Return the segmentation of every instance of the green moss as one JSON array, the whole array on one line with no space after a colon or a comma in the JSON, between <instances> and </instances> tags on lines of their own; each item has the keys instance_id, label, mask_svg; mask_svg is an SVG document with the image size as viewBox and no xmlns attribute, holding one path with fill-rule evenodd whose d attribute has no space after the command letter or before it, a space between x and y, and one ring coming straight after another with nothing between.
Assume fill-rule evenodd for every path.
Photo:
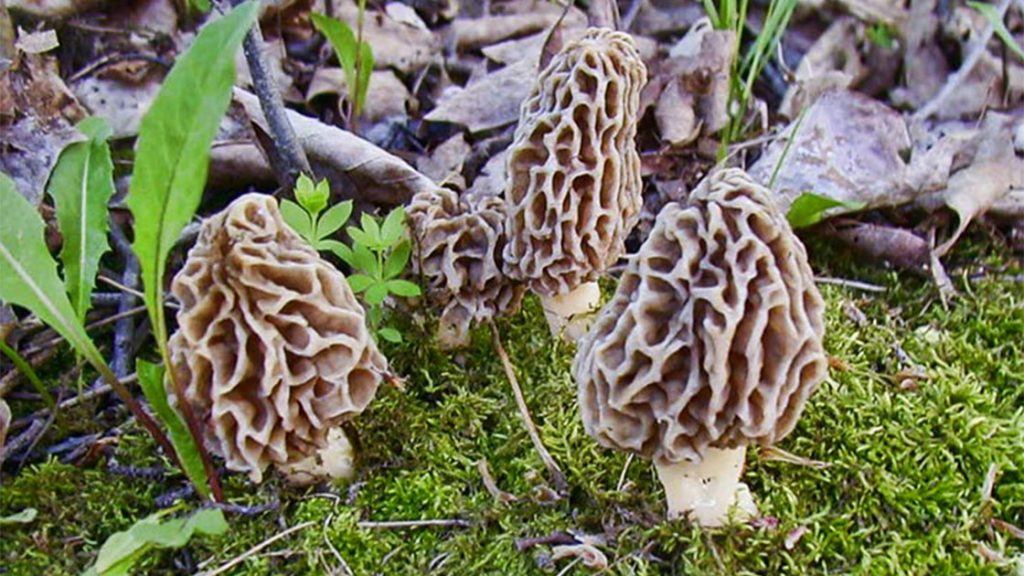
<instances>
[{"instance_id":1,"label":"green moss","mask_svg":"<svg viewBox=\"0 0 1024 576\"><path fill-rule=\"evenodd\" d=\"M953 273L962 295L944 309L927 280L858 265L843 251L812 242L814 264L821 274L872 281L889 289L882 295L825 285L828 332L826 346L837 366L812 398L796 430L780 445L785 451L829 465L821 469L769 460L751 449L745 476L764 515L778 520L777 528L740 526L704 531L681 521L666 523L660 487L648 462L598 447L582 430L570 373L573 348L550 338L537 301L528 297L523 314L498 325L545 443L566 474L571 494L555 502L544 498L547 475L526 434L486 327L475 330L471 348L456 354L442 352L433 345L431 321L411 316L391 320L401 325L407 342L385 347L396 371L406 377L404 392L387 386L352 427L361 450L359 475L352 483L301 491L280 489L272 482L255 488L238 475L228 477L227 492L233 502L253 504L280 498L280 510L250 518L231 517L232 533L220 538L190 544L190 555L215 567L289 526L309 521L313 524L244 561L233 574L324 574L338 569L340 556L354 573L411 574L415 573L520 575L554 573L568 565L566 559L545 570L549 546L517 551L516 540L572 530L605 536L611 574L824 574L998 574L1000 568L975 552L978 542L1022 563L1024 544L990 527L992 517L1024 527L1024 288L1018 282L970 281ZM181 483L178 477L158 485L50 462L27 469L7 483L0 494L0 515L31 505L41 510L35 524L5 530L0 552L11 574L72 573L87 565L102 539L154 510L153 497ZM359 521L465 519L472 526L374 530L359 526ZM982 262L1014 272L1021 266L1003 253L968 245L953 256L955 262ZM122 462L151 466L152 444L141 435L128 435L117 449ZM498 486L519 500L499 505L484 487L476 462L486 460ZM171 572L177 555L165 553L148 560L147 573ZM989 467L999 469L991 502L983 504L982 493ZM848 312L855 305L867 320L859 326ZM590 574L578 564L569 573Z\"/></svg>"}]
</instances>

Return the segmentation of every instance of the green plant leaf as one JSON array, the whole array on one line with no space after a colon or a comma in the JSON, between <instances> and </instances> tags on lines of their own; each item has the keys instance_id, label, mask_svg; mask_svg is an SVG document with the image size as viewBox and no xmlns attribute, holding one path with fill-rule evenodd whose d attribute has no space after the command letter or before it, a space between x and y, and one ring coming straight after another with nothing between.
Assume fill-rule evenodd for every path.
<instances>
[{"instance_id":1,"label":"green plant leaf","mask_svg":"<svg viewBox=\"0 0 1024 576\"><path fill-rule=\"evenodd\" d=\"M19 512L8 516L0 517L0 526L15 524L24 524L31 523L37 517L38 511L34 508L26 508Z\"/></svg>"},{"instance_id":2,"label":"green plant leaf","mask_svg":"<svg viewBox=\"0 0 1024 576\"><path fill-rule=\"evenodd\" d=\"M134 564L152 548L181 548L196 534L219 535L228 531L228 525L220 509L204 509L198 511L188 518L178 518L161 522L162 513L153 514L136 522L126 530L112 534L101 547L95 564L87 574L97 574L103 576L129 574Z\"/></svg>"},{"instance_id":3,"label":"green plant leaf","mask_svg":"<svg viewBox=\"0 0 1024 576\"><path fill-rule=\"evenodd\" d=\"M95 367L106 366L105 362L79 321L57 273L56 262L47 248L44 238L44 226L41 216L15 188L13 181L4 174L0 173L0 213L5 218L0 228L0 300L27 308L66 339L73 348Z\"/></svg>"},{"instance_id":4,"label":"green plant leaf","mask_svg":"<svg viewBox=\"0 0 1024 576\"><path fill-rule=\"evenodd\" d=\"M361 216L360 222L362 229L370 239L366 246L372 249L380 249L387 246L382 241L381 229L376 219L368 213L364 212Z\"/></svg>"},{"instance_id":5,"label":"green plant leaf","mask_svg":"<svg viewBox=\"0 0 1024 576\"><path fill-rule=\"evenodd\" d=\"M345 229L355 243L356 246L362 246L368 248L377 248L377 243L374 238L362 229L354 226L350 226Z\"/></svg>"},{"instance_id":6,"label":"green plant leaf","mask_svg":"<svg viewBox=\"0 0 1024 576\"><path fill-rule=\"evenodd\" d=\"M309 177L301 173L297 180L295 188L295 196L301 206L310 214L311 218L315 220L316 216L327 206L330 192L325 181L315 184Z\"/></svg>"},{"instance_id":7,"label":"green plant leaf","mask_svg":"<svg viewBox=\"0 0 1024 576\"><path fill-rule=\"evenodd\" d=\"M359 269L356 265L357 260L352 249L341 242L329 240L325 240L321 242L327 246L329 250L330 250L344 262L353 269Z\"/></svg>"},{"instance_id":8,"label":"green plant leaf","mask_svg":"<svg viewBox=\"0 0 1024 576\"><path fill-rule=\"evenodd\" d=\"M394 328L388 327L384 327L377 330L377 335L382 339L389 342L396 343L401 343L403 339L400 332Z\"/></svg>"},{"instance_id":9,"label":"green plant leaf","mask_svg":"<svg viewBox=\"0 0 1024 576\"><path fill-rule=\"evenodd\" d=\"M353 105L353 114L358 117L365 105L371 76L374 66L374 58L371 46L365 41L360 43L358 47L360 64L359 65L356 88L354 90L350 88L350 93L354 91L355 95Z\"/></svg>"},{"instance_id":10,"label":"green plant leaf","mask_svg":"<svg viewBox=\"0 0 1024 576\"><path fill-rule=\"evenodd\" d=\"M413 297L421 295L421 290L419 286L409 281L398 279L393 279L386 282L387 289L392 293L404 297Z\"/></svg>"},{"instance_id":11,"label":"green plant leaf","mask_svg":"<svg viewBox=\"0 0 1024 576\"><path fill-rule=\"evenodd\" d=\"M361 274L353 274L346 277L350 287L354 293L359 293L364 291L377 282L374 278Z\"/></svg>"},{"instance_id":12,"label":"green plant leaf","mask_svg":"<svg viewBox=\"0 0 1024 576\"><path fill-rule=\"evenodd\" d=\"M86 136L86 140L70 144L62 152L48 182L47 191L54 200L56 217L63 240L60 256L64 270L64 283L80 322L84 319L91 305L91 298L100 259L109 249L107 241L108 219L108 203L114 192L113 167L107 140L113 131L103 118L91 117L81 121L76 127L79 132Z\"/></svg>"},{"instance_id":13,"label":"green plant leaf","mask_svg":"<svg viewBox=\"0 0 1024 576\"><path fill-rule=\"evenodd\" d=\"M838 207L842 207L852 210L859 210L865 207L865 202L843 202L812 193L804 193L794 200L787 213L787 219L793 228L800 228L810 226L819 222L823 219L825 211Z\"/></svg>"},{"instance_id":14,"label":"green plant leaf","mask_svg":"<svg viewBox=\"0 0 1024 576\"><path fill-rule=\"evenodd\" d=\"M968 5L983 15L993 27L994 33L1003 41L1005 45L1022 59L1024 59L1024 50L1016 42L1005 25L996 7L990 4L973 1L969 1Z\"/></svg>"},{"instance_id":15,"label":"green plant leaf","mask_svg":"<svg viewBox=\"0 0 1024 576\"><path fill-rule=\"evenodd\" d=\"M24 359L16 350L7 345L3 339L0 339L0 350L29 381L41 396L51 411L57 411L57 406L53 398L29 362Z\"/></svg>"},{"instance_id":16,"label":"green plant leaf","mask_svg":"<svg viewBox=\"0 0 1024 576\"><path fill-rule=\"evenodd\" d=\"M250 0L202 28L186 53L178 58L141 124L136 149L135 163L127 203L134 217L135 240L133 246L139 259L146 303L162 355L166 346L166 329L163 306L163 280L167 255L198 207L206 181L210 145L229 103L235 78L235 56L246 33L256 20L260 4Z\"/></svg>"},{"instance_id":17,"label":"green plant leaf","mask_svg":"<svg viewBox=\"0 0 1024 576\"><path fill-rule=\"evenodd\" d=\"M392 246L402 237L405 232L405 220L406 216L403 206L398 206L389 213L381 227L381 243L386 246Z\"/></svg>"},{"instance_id":18,"label":"green plant leaf","mask_svg":"<svg viewBox=\"0 0 1024 576\"><path fill-rule=\"evenodd\" d=\"M201 496L205 499L209 497L208 478L198 449L182 417L170 406L164 384L164 366L137 359L136 370L140 386L153 409L167 428L169 438L177 454L185 473Z\"/></svg>"},{"instance_id":19,"label":"green plant leaf","mask_svg":"<svg viewBox=\"0 0 1024 576\"><path fill-rule=\"evenodd\" d=\"M211 4L210 0L188 0L188 5L191 10L197 13L204 14L209 12L211 8Z\"/></svg>"},{"instance_id":20,"label":"green plant leaf","mask_svg":"<svg viewBox=\"0 0 1024 576\"><path fill-rule=\"evenodd\" d=\"M401 274L405 268L409 260L411 254L412 246L410 241L404 240L398 244L387 258L384 265L383 274L383 278L388 279L395 278Z\"/></svg>"},{"instance_id":21,"label":"green plant leaf","mask_svg":"<svg viewBox=\"0 0 1024 576\"><path fill-rule=\"evenodd\" d=\"M359 44L353 31L346 23L331 17L317 13L311 13L311 17L314 27L324 35L333 48L345 75L347 88L354 101L356 97L355 87L358 81L356 74L356 58Z\"/></svg>"},{"instance_id":22,"label":"green plant leaf","mask_svg":"<svg viewBox=\"0 0 1024 576\"><path fill-rule=\"evenodd\" d=\"M352 248L352 261L351 265L357 270L363 272L372 277L377 278L381 278L381 271L379 263L375 255L364 244L356 243Z\"/></svg>"},{"instance_id":23,"label":"green plant leaf","mask_svg":"<svg viewBox=\"0 0 1024 576\"><path fill-rule=\"evenodd\" d=\"M339 203L333 206L322 215L317 225L317 231L318 239L323 239L339 230L348 220L353 210L353 200L348 200Z\"/></svg>"},{"instance_id":24,"label":"green plant leaf","mask_svg":"<svg viewBox=\"0 0 1024 576\"><path fill-rule=\"evenodd\" d=\"M298 204L290 200L285 199L280 202L280 210L285 223L294 231L308 242L312 243L314 239L310 215Z\"/></svg>"},{"instance_id":25,"label":"green plant leaf","mask_svg":"<svg viewBox=\"0 0 1024 576\"><path fill-rule=\"evenodd\" d=\"M389 291L386 283L373 283L365 292L364 297L367 303L374 306L381 304L387 296Z\"/></svg>"}]
</instances>

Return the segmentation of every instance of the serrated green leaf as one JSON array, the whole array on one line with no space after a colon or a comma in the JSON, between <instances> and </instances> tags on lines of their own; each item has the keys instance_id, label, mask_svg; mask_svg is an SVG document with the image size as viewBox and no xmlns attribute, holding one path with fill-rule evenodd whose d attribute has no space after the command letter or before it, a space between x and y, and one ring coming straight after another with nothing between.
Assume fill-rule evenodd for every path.
<instances>
[{"instance_id":1,"label":"serrated green leaf","mask_svg":"<svg viewBox=\"0 0 1024 576\"><path fill-rule=\"evenodd\" d=\"M375 283L366 289L364 297L367 303L374 306L381 304L388 295L388 286L384 283Z\"/></svg>"},{"instance_id":2,"label":"serrated green leaf","mask_svg":"<svg viewBox=\"0 0 1024 576\"><path fill-rule=\"evenodd\" d=\"M322 239L334 233L338 230L348 221L353 209L353 203L351 199L340 203L333 206L326 212L321 217L317 225L317 229L318 239Z\"/></svg>"},{"instance_id":3,"label":"serrated green leaf","mask_svg":"<svg viewBox=\"0 0 1024 576\"><path fill-rule=\"evenodd\" d=\"M19 512L8 516L0 517L0 526L14 524L26 524L34 521L38 513L35 508L26 508Z\"/></svg>"},{"instance_id":4,"label":"serrated green leaf","mask_svg":"<svg viewBox=\"0 0 1024 576\"><path fill-rule=\"evenodd\" d=\"M794 200L787 213L787 219L793 228L800 228L814 225L822 220L827 210L838 207L843 207L853 211L863 209L866 203L860 202L843 202L812 193L804 193Z\"/></svg>"},{"instance_id":5,"label":"serrated green leaf","mask_svg":"<svg viewBox=\"0 0 1024 576\"><path fill-rule=\"evenodd\" d=\"M370 276L376 278L381 278L381 272L379 263L375 255L365 245L357 243L352 248L352 257L353 261L352 265L355 269L365 273Z\"/></svg>"},{"instance_id":6,"label":"serrated green leaf","mask_svg":"<svg viewBox=\"0 0 1024 576\"><path fill-rule=\"evenodd\" d=\"M73 348L94 366L106 366L105 362L79 321L57 273L56 262L47 248L44 238L44 226L41 216L15 188L13 181L4 174L0 173L0 210L5 222L0 227L0 300L27 308L66 339Z\"/></svg>"},{"instance_id":7,"label":"serrated green leaf","mask_svg":"<svg viewBox=\"0 0 1024 576\"><path fill-rule=\"evenodd\" d=\"M128 574L135 563L152 548L181 548L196 534L219 535L227 531L228 525L220 509L202 509L188 518L177 518L161 522L161 513L153 514L136 522L126 530L112 534L102 546L98 554L96 563L89 571L102 576Z\"/></svg>"},{"instance_id":8,"label":"serrated green leaf","mask_svg":"<svg viewBox=\"0 0 1024 576\"><path fill-rule=\"evenodd\" d=\"M402 338L401 333L397 330L393 328L389 327L383 327L377 331L377 335L382 339L389 342L396 343L402 343Z\"/></svg>"},{"instance_id":9,"label":"serrated green leaf","mask_svg":"<svg viewBox=\"0 0 1024 576\"><path fill-rule=\"evenodd\" d=\"M1024 50L1017 44L1004 23L996 7L990 4L979 2L969 1L968 5L976 10L984 16L993 27L994 33L1003 41L1005 45L1022 59L1024 59Z\"/></svg>"},{"instance_id":10,"label":"serrated green leaf","mask_svg":"<svg viewBox=\"0 0 1024 576\"><path fill-rule=\"evenodd\" d=\"M404 297L413 297L421 295L421 290L419 286L409 281L398 279L393 279L386 282L387 289L392 293Z\"/></svg>"},{"instance_id":11,"label":"serrated green leaf","mask_svg":"<svg viewBox=\"0 0 1024 576\"><path fill-rule=\"evenodd\" d=\"M184 471L202 497L207 499L210 494L207 475L198 449L182 417L169 404L164 383L164 367L138 358L136 365L138 380L146 398L167 429L169 438L178 456Z\"/></svg>"},{"instance_id":12,"label":"serrated green leaf","mask_svg":"<svg viewBox=\"0 0 1024 576\"><path fill-rule=\"evenodd\" d=\"M383 278L388 279L395 278L401 274L405 268L411 254L412 246L410 241L405 240L400 242L386 259L383 271Z\"/></svg>"},{"instance_id":13,"label":"serrated green leaf","mask_svg":"<svg viewBox=\"0 0 1024 576\"><path fill-rule=\"evenodd\" d=\"M356 65L357 53L359 44L353 31L346 23L331 17L317 13L311 13L311 18L315 28L323 34L333 48L345 75L347 88L350 94L355 94L355 87L358 81L356 74Z\"/></svg>"},{"instance_id":14,"label":"serrated green leaf","mask_svg":"<svg viewBox=\"0 0 1024 576\"><path fill-rule=\"evenodd\" d=\"M369 214L364 212L361 217L360 223L363 231L370 240L366 243L368 248L375 249L379 249L385 246L382 241L380 226L374 217Z\"/></svg>"},{"instance_id":15,"label":"serrated green leaf","mask_svg":"<svg viewBox=\"0 0 1024 576\"><path fill-rule=\"evenodd\" d=\"M386 246L392 246L400 239L405 232L405 223L406 215L403 207L399 206L391 211L385 219L381 229L381 243Z\"/></svg>"},{"instance_id":16,"label":"serrated green leaf","mask_svg":"<svg viewBox=\"0 0 1024 576\"><path fill-rule=\"evenodd\" d=\"M60 257L63 264L65 286L80 322L84 320L89 307L101 256L110 249L107 242L108 220L108 203L114 192L113 167L107 140L113 131L103 118L91 117L81 121L76 127L87 139L70 144L62 152L50 176L47 191L53 199L56 217L63 241Z\"/></svg>"},{"instance_id":17,"label":"serrated green leaf","mask_svg":"<svg viewBox=\"0 0 1024 576\"><path fill-rule=\"evenodd\" d=\"M313 220L326 207L329 199L329 188L326 187L326 181L316 184L305 174L300 174L297 180L294 192L299 204L308 212Z\"/></svg>"},{"instance_id":18,"label":"serrated green leaf","mask_svg":"<svg viewBox=\"0 0 1024 576\"><path fill-rule=\"evenodd\" d=\"M289 227L308 242L314 241L313 234L312 225L309 214L298 204L290 200L285 199L280 202L280 211L285 222Z\"/></svg>"},{"instance_id":19,"label":"serrated green leaf","mask_svg":"<svg viewBox=\"0 0 1024 576\"><path fill-rule=\"evenodd\" d=\"M351 289L357 294L364 291L377 282L374 278L361 274L352 274L347 277L347 280Z\"/></svg>"},{"instance_id":20,"label":"serrated green leaf","mask_svg":"<svg viewBox=\"0 0 1024 576\"><path fill-rule=\"evenodd\" d=\"M135 240L133 246L139 259L146 303L157 338L158 346L165 347L166 335L163 306L163 280L167 255L198 207L206 181L210 146L229 103L235 78L235 56L246 33L257 19L259 4L250 0L202 28L187 51L178 58L141 124L136 148L135 163L127 203L134 217Z\"/></svg>"}]
</instances>

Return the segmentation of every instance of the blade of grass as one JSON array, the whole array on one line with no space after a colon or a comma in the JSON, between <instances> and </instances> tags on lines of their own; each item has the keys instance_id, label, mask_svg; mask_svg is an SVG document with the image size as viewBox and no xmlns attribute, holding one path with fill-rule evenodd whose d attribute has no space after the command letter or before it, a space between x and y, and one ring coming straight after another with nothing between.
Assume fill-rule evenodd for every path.
<instances>
[{"instance_id":1,"label":"blade of grass","mask_svg":"<svg viewBox=\"0 0 1024 576\"><path fill-rule=\"evenodd\" d=\"M14 365L29 381L42 397L47 406L54 412L56 412L57 406L54 400L30 364L15 350L9 346L0 338L0 351L9 358Z\"/></svg>"}]
</instances>

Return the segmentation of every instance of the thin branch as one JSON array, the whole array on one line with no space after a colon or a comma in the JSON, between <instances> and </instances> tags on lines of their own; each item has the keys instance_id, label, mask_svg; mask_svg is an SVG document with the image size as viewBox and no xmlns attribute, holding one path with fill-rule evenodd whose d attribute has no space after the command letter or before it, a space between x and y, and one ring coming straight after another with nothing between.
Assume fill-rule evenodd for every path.
<instances>
[{"instance_id":1,"label":"thin branch","mask_svg":"<svg viewBox=\"0 0 1024 576\"><path fill-rule=\"evenodd\" d=\"M567 491L568 485L565 476L544 445L541 439L537 428L533 421L507 352L503 346L497 327L493 321L489 321L493 337L494 346L502 363L504 370L512 388L519 411L531 440L538 454L551 475L556 489L563 493Z\"/></svg>"},{"instance_id":2,"label":"thin branch","mask_svg":"<svg viewBox=\"0 0 1024 576\"><path fill-rule=\"evenodd\" d=\"M945 102L959 87L969 75L981 57L987 50L987 45L994 32L994 25L990 22L982 32L967 48L967 56L958 70L947 78L946 82L936 95L914 113L913 120L922 121L927 119L938 111ZM1000 21L1004 18L1010 4L1011 0L1001 0L995 7L995 13Z\"/></svg>"},{"instance_id":3,"label":"thin branch","mask_svg":"<svg viewBox=\"0 0 1024 576\"><path fill-rule=\"evenodd\" d=\"M364 529L405 529L427 527L458 527L462 528L471 527L472 523L468 521L460 519L427 519L423 520L397 521L361 521L357 523L358 527Z\"/></svg>"},{"instance_id":4,"label":"thin branch","mask_svg":"<svg viewBox=\"0 0 1024 576\"><path fill-rule=\"evenodd\" d=\"M288 120L283 102L269 70L265 54L265 44L260 28L257 23L248 32L243 42L243 49L253 82L253 88L259 100L272 137L272 143L267 152L281 188L285 190L291 190L298 176L303 173L313 175L305 152L299 144L292 126Z\"/></svg>"},{"instance_id":5,"label":"thin branch","mask_svg":"<svg viewBox=\"0 0 1024 576\"><path fill-rule=\"evenodd\" d=\"M842 287L877 293L883 293L887 291L887 287L858 281L839 278L816 276L814 279L817 284L825 284L841 286Z\"/></svg>"},{"instance_id":6,"label":"thin branch","mask_svg":"<svg viewBox=\"0 0 1024 576\"><path fill-rule=\"evenodd\" d=\"M227 572L250 557L258 553L265 548L277 541L287 537L294 533L310 527L316 524L316 521L310 520L294 526L261 542L212 571L207 572L203 572L198 576L215 576Z\"/></svg>"}]
</instances>

